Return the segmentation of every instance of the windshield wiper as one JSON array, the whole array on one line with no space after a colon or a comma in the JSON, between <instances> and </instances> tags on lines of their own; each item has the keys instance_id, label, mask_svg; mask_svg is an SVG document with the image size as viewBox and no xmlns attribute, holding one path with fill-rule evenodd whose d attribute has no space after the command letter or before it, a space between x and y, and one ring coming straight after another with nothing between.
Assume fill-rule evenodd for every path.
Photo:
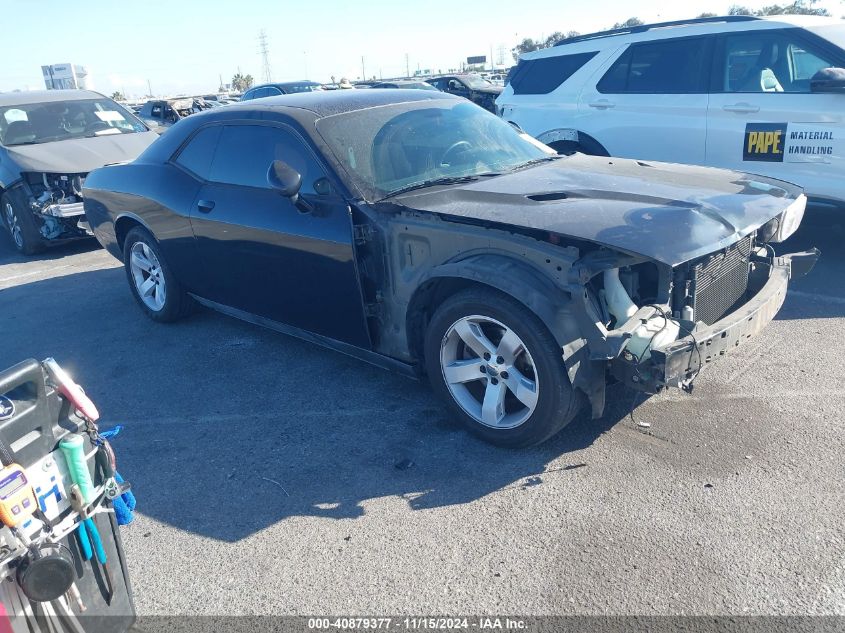
<instances>
[{"instance_id":1,"label":"windshield wiper","mask_svg":"<svg viewBox=\"0 0 845 633\"><path fill-rule=\"evenodd\" d=\"M524 163L518 165L511 170L512 171L522 170L523 169L540 163L552 161L560 159L563 156L559 155L551 155L542 157L530 160Z\"/></svg>"},{"instance_id":2,"label":"windshield wiper","mask_svg":"<svg viewBox=\"0 0 845 633\"><path fill-rule=\"evenodd\" d=\"M480 175L469 175L465 176L460 176L444 177L427 180L405 186L391 192L381 199L385 199L415 190L434 186L466 183L475 181L479 179Z\"/></svg>"}]
</instances>

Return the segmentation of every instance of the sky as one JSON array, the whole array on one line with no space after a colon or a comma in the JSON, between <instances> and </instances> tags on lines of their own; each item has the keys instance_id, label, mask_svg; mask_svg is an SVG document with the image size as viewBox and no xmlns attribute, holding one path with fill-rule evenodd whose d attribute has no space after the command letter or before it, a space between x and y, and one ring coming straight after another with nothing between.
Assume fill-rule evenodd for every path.
<instances>
[{"instance_id":1,"label":"sky","mask_svg":"<svg viewBox=\"0 0 845 633\"><path fill-rule=\"evenodd\" d=\"M733 2L720 0L591 0L484 0L480 1L438 0L411 2L400 0L296 0L241 0L226 2L215 0L142 0L133 2L106 0L0 0L5 14L14 16L14 28L6 28L0 41L0 91L43 88L41 64L75 63L87 67L90 87L107 94L119 89L129 97L145 96L148 84L156 95L216 92L221 79L227 84L236 72L250 73L259 84L264 79L258 32L265 30L272 81L310 79L321 82L366 76L388 77L404 75L406 68L448 72L470 56L485 55L497 62L502 48L506 65L514 63L509 50L525 37L539 38L557 31L592 32L634 16L648 22L687 18L705 11L723 14ZM836 16L845 15L844 0L819 0ZM746 0L738 3L756 9L775 0Z\"/></svg>"}]
</instances>

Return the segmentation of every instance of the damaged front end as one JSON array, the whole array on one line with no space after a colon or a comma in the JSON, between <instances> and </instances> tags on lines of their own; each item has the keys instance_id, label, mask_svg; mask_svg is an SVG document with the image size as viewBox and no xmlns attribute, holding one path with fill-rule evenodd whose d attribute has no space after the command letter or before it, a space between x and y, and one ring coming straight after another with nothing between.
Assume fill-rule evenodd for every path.
<instances>
[{"instance_id":1,"label":"damaged front end","mask_svg":"<svg viewBox=\"0 0 845 633\"><path fill-rule=\"evenodd\" d=\"M27 197L26 205L36 220L40 236L44 241L56 241L79 238L92 234L85 219L82 195L82 188L86 174L31 173L24 173L24 191Z\"/></svg>"},{"instance_id":2,"label":"damaged front end","mask_svg":"<svg viewBox=\"0 0 845 633\"><path fill-rule=\"evenodd\" d=\"M817 250L778 256L770 243L783 241L795 231L800 223L806 201L802 196L788 210L770 222L723 249L675 266L599 251L584 258L574 269L586 287L582 314L592 322L592 336L588 338L591 360L608 362L608 373L617 381L647 393L657 393L669 387L691 390L693 381L703 367L736 348L761 331L775 316L783 304L790 278L804 275L812 269L819 255Z\"/></svg>"}]
</instances>

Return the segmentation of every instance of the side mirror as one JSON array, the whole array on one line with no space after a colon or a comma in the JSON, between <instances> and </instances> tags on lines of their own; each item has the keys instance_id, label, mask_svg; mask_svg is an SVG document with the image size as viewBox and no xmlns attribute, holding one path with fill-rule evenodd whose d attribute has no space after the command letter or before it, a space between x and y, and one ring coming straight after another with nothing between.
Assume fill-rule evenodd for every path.
<instances>
[{"instance_id":1,"label":"side mirror","mask_svg":"<svg viewBox=\"0 0 845 633\"><path fill-rule=\"evenodd\" d=\"M301 175L294 169L281 160L274 160L268 169L267 180L270 186L283 196L291 198L292 202L296 203L301 186Z\"/></svg>"},{"instance_id":2,"label":"side mirror","mask_svg":"<svg viewBox=\"0 0 845 633\"><path fill-rule=\"evenodd\" d=\"M827 68L819 71L810 79L810 89L812 93L845 93L845 69L841 68Z\"/></svg>"},{"instance_id":3,"label":"side mirror","mask_svg":"<svg viewBox=\"0 0 845 633\"><path fill-rule=\"evenodd\" d=\"M280 160L274 160L268 169L267 180L270 186L279 193L288 198L301 213L312 213L314 210L314 205L304 198L300 197L299 192L301 188L302 180L301 174L284 162Z\"/></svg>"}]
</instances>

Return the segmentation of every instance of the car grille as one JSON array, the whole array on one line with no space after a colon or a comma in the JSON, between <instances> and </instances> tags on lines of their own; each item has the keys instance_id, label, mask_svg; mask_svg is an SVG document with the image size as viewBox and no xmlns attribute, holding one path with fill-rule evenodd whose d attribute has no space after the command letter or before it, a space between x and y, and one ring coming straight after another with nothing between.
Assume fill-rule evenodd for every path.
<instances>
[{"instance_id":1,"label":"car grille","mask_svg":"<svg viewBox=\"0 0 845 633\"><path fill-rule=\"evenodd\" d=\"M749 260L753 244L753 236L749 235L739 242L716 254L708 256L700 261L691 268L690 279L693 283L695 320L711 325L724 316L738 301L744 297L748 287L749 272Z\"/></svg>"}]
</instances>

